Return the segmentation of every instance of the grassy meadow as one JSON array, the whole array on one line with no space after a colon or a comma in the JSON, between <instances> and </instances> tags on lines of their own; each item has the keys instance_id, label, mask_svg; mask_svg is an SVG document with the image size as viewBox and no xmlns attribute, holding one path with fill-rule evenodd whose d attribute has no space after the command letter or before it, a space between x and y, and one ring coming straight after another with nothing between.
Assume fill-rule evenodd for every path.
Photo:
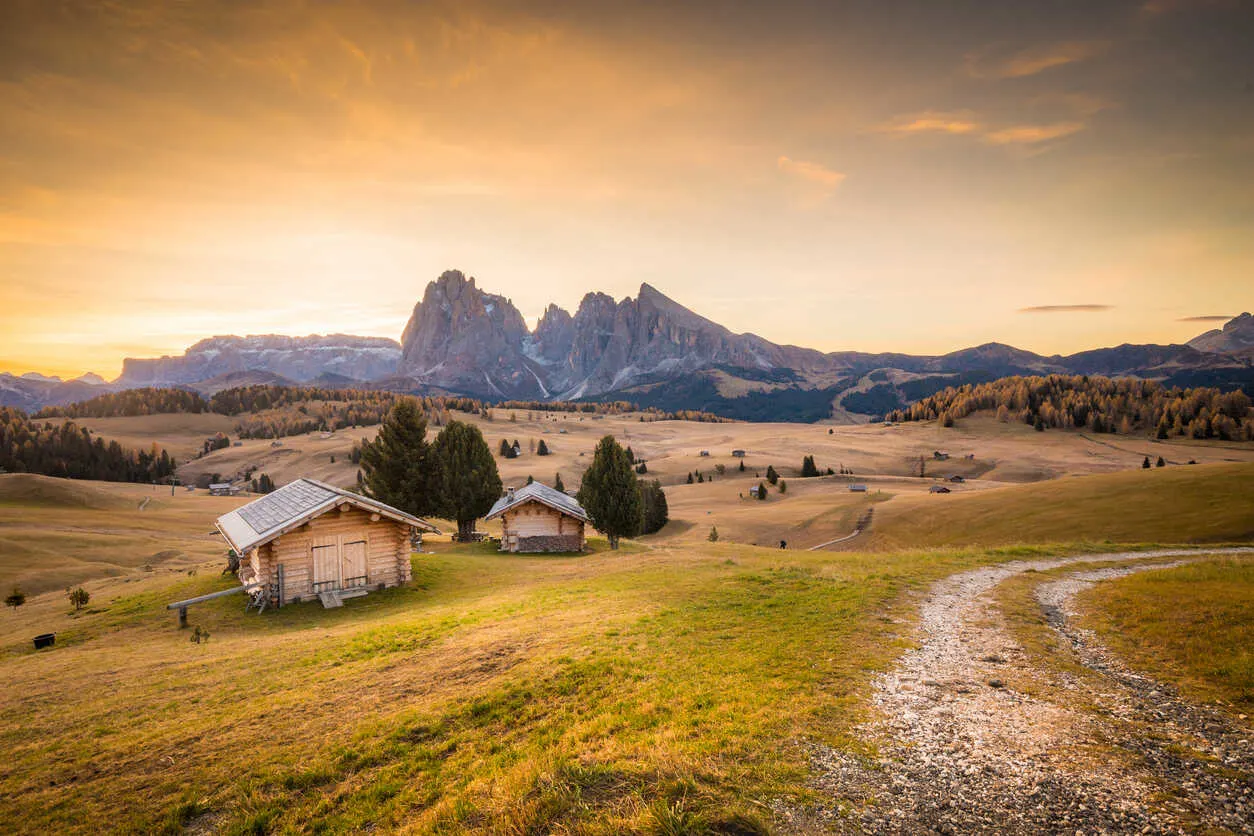
<instances>
[{"instance_id":1,"label":"grassy meadow","mask_svg":"<svg viewBox=\"0 0 1254 836\"><path fill-rule=\"evenodd\" d=\"M1246 716L1254 715L1254 559L1247 556L1222 558L1167 569L1153 570L1100 583L1079 596L1082 625L1096 631L1113 650L1138 669L1175 685L1191 700L1216 704Z\"/></svg>"},{"instance_id":2,"label":"grassy meadow","mask_svg":"<svg viewBox=\"0 0 1254 836\"><path fill-rule=\"evenodd\" d=\"M963 568L1026 556L1115 549L1117 544L1247 541L1254 532L1254 455L1217 446L1178 445L1204 464L1140 471L1140 449L1115 449L1071 435L997 424L963 429L699 424L602 419L525 420L485 426L488 439L545 437L555 454L501 462L507 484L560 469L572 488L595 438L612 431L644 456L667 488L672 522L659 533L610 551L597 539L583 556L501 556L490 545L456 546L438 538L413 559L413 583L324 610L316 603L246 614L242 595L195 605L190 622L210 639L195 644L165 603L230 587L212 520L245 500L142 487L0 475L0 584L20 583L30 596L25 606L0 614L0 798L0 832L340 832L350 830L511 833L755 833L773 828L772 804L812 802L807 743L818 742L859 751L869 745L854 734L872 678L910 645L915 606L931 582ZM1248 569L1217 564L1216 575L1150 575L1099 586L1090 614L1098 630L1145 645L1136 664L1237 705L1244 674L1197 662L1216 625L1227 625L1216 654L1249 642ZM368 429L218 450L197 468L271 455L277 475L344 476L346 449ZM946 467L969 476L948 495L928 495L934 476L910 476L911 461L936 448L976 454ZM803 549L844 534L870 504L876 508L872 531L838 552ZM856 469L855 477L795 478L802 455ZM762 502L741 497L772 462L789 484ZM1167 623L1151 601L1189 601L1194 620ZM1002 596L1010 618L1030 597L1030 578ZM81 582L93 597L75 614L61 590ZM687 472L726 470L703 484L684 484ZM56 647L35 652L30 638L55 631ZM743 475L729 450L748 449ZM867 481L868 494L850 494L849 481Z\"/></svg>"},{"instance_id":3,"label":"grassy meadow","mask_svg":"<svg viewBox=\"0 0 1254 836\"><path fill-rule=\"evenodd\" d=\"M29 651L30 615L4 631L0 668L8 686L0 700L0 739L8 755L0 770L0 793L17 802L0 808L0 830L90 829L91 821L143 832L194 825L234 832L402 827L420 831L542 832L565 826L588 832L696 832L699 826L746 833L765 829L772 799L806 800L806 740L844 745L865 683L902 648L911 592L955 569L1019 553L959 551L883 555L798 553L731 545L675 549L630 545L614 553L599 546L583 557L504 557L483 546L443 546L437 554L415 556L413 585L368 596L332 612L307 603L259 616L242 612L243 598L220 599L192 608L192 624L210 632L208 643L193 644L163 603L230 585L209 571L96 602L88 613L71 618L66 604L42 608L39 627L66 625L53 651Z\"/></svg>"}]
</instances>

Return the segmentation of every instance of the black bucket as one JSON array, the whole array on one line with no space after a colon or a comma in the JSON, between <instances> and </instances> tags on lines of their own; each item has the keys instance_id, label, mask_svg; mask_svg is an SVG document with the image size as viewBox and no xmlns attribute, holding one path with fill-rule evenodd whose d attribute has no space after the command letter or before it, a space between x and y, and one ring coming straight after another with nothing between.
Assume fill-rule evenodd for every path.
<instances>
[{"instance_id":1,"label":"black bucket","mask_svg":"<svg viewBox=\"0 0 1254 836\"><path fill-rule=\"evenodd\" d=\"M46 633L35 637L33 640L35 649L37 650L53 646L55 642L55 633Z\"/></svg>"}]
</instances>

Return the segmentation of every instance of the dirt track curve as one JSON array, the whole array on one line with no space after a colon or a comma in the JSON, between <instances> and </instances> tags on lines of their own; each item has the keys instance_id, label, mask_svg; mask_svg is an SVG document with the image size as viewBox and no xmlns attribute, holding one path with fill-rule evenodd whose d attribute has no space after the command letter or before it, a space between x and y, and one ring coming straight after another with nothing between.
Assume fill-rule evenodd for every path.
<instances>
[{"instance_id":1,"label":"dirt track curve","mask_svg":"<svg viewBox=\"0 0 1254 836\"><path fill-rule=\"evenodd\" d=\"M866 833L1189 833L1196 832L1254 834L1254 734L1248 726L1179 699L1171 688L1129 671L1090 634L1071 624L1073 595L1101 579L1183 563L1210 554L1254 553L1253 548L1084 555L1016 562L959 573L935 584L920 610L919 645L877 680L872 700L879 716L860 731L880 748L877 758L866 758L821 746L811 752L821 794L842 801L804 811L778 811L793 830ZM990 593L1003 581L1028 571L1048 571L1075 564L1139 561L1133 565L1074 572L1039 585L1035 595L1052 628L1070 644L1084 670L1038 669L1006 630ZM1035 696L1013 690L1002 680L1045 682Z\"/></svg>"}]
</instances>

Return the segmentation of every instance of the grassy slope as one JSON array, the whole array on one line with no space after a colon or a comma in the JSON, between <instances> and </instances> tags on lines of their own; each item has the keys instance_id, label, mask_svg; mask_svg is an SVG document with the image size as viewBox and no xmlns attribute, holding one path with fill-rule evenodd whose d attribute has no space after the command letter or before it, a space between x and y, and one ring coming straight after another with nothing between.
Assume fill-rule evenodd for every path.
<instances>
[{"instance_id":1,"label":"grassy slope","mask_svg":"<svg viewBox=\"0 0 1254 836\"><path fill-rule=\"evenodd\" d=\"M94 578L124 575L144 566L185 568L222 553L222 539L211 536L213 518L240 504L238 499L216 498L179 491L172 497L169 490L140 485L126 485L55 479L27 474L0 475L0 589L7 591L16 583L29 595L61 588ZM144 510L137 510L147 500Z\"/></svg>"},{"instance_id":2,"label":"grassy slope","mask_svg":"<svg viewBox=\"0 0 1254 836\"><path fill-rule=\"evenodd\" d=\"M0 773L0 794L17 802L0 808L0 830L88 828L91 821L144 830L196 817L229 830L407 825L416 829L544 830L575 823L593 832L648 831L682 819L763 818L763 804L780 795L805 795L805 755L797 739L838 740L854 718L855 692L900 648L891 617L909 609L901 594L953 569L1004 556L961 552L818 556L718 544L692 549L633 549L574 558L505 558L476 547L416 558L414 587L375 594L332 612L307 604L260 616L242 613L240 598L221 599L192 609L192 621L213 634L209 644L191 644L162 604L227 584L202 575L157 590L98 601L98 611L72 620L45 604L43 622L67 620L53 651L29 652L32 621L1 639L0 743L8 754Z\"/></svg>"},{"instance_id":3,"label":"grassy slope","mask_svg":"<svg viewBox=\"0 0 1254 836\"><path fill-rule=\"evenodd\" d=\"M976 493L899 497L877 509L871 541L881 547L909 547L924 543L934 545L988 545L1077 541L1154 542L1216 542L1248 539L1254 535L1254 464L1219 464L1132 471L1063 479Z\"/></svg>"},{"instance_id":4,"label":"grassy slope","mask_svg":"<svg viewBox=\"0 0 1254 836\"><path fill-rule=\"evenodd\" d=\"M1218 558L1204 563L1148 572L1101 583L1080 596L1079 603L1084 613L1081 624L1097 631L1105 642L1135 668L1178 685L1186 697L1194 700L1225 703L1243 714L1254 713L1254 558Z\"/></svg>"}]
</instances>

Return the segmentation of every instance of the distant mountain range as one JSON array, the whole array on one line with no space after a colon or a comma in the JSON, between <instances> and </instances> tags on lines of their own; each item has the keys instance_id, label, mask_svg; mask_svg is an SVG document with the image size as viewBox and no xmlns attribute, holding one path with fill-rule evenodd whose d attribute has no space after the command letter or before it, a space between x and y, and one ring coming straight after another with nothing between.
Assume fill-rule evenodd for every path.
<instances>
[{"instance_id":1,"label":"distant mountain range","mask_svg":"<svg viewBox=\"0 0 1254 836\"><path fill-rule=\"evenodd\" d=\"M737 334L675 302L646 283L635 297L617 301L604 293L587 293L574 314L551 304L532 331L510 299L481 290L459 271L448 271L429 284L398 341L349 335L213 337L196 343L182 355L148 359L126 358L121 376L110 384L91 374L69 382L37 375L0 375L0 404L28 408L71 402L106 391L145 386L179 386L208 393L250 383L301 383L332 387L365 386L420 393L464 394L488 400L626 400L670 410L695 409L751 420L866 420L949 386L1017 374L1075 373L1160 379L1170 385L1202 385L1254 389L1254 319L1248 312L1184 345L1125 345L1062 356L1043 356L995 342L934 357L892 353L826 352L774 343L752 334Z\"/></svg>"}]
</instances>

